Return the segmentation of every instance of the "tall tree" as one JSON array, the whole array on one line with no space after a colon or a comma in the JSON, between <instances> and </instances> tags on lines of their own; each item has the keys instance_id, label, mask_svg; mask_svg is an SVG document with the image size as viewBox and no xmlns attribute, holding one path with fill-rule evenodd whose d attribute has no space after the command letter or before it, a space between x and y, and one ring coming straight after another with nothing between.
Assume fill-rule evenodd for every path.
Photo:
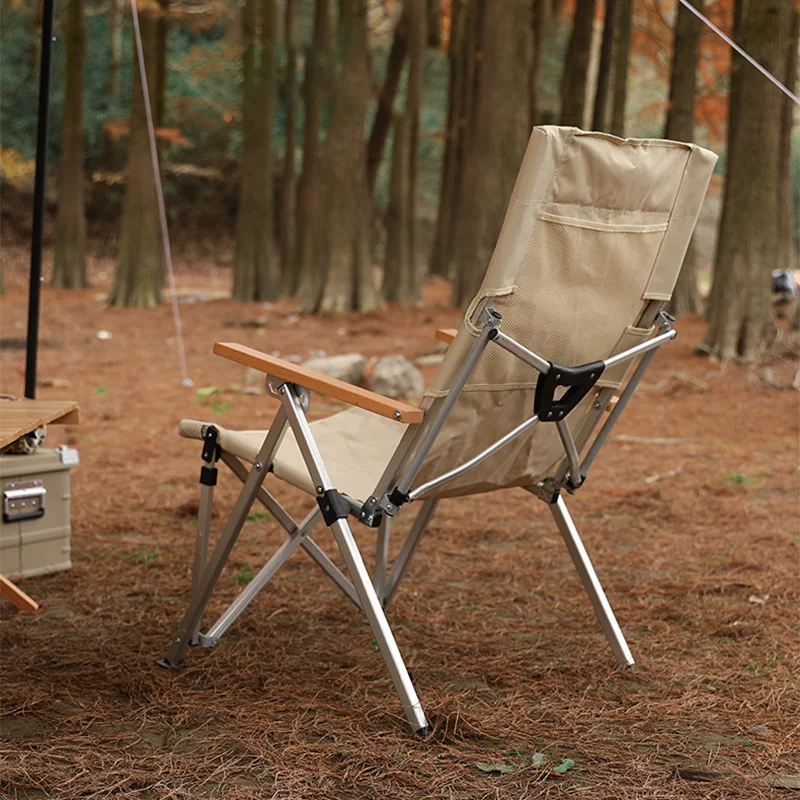
<instances>
[{"instance_id":1,"label":"tall tree","mask_svg":"<svg viewBox=\"0 0 800 800\"><path fill-rule=\"evenodd\" d=\"M330 75L326 77L328 44L330 37L330 0L316 0L311 45L306 51L304 84L303 88L304 102L303 163L298 187L296 233L296 268L291 287L309 300L316 297L321 276L321 270L317 264L315 250L315 223L321 212L321 172L320 157L323 104Z\"/></svg>"},{"instance_id":2,"label":"tall tree","mask_svg":"<svg viewBox=\"0 0 800 800\"><path fill-rule=\"evenodd\" d=\"M672 60L669 101L664 138L685 142L692 142L694 138L697 64L701 24L694 14L682 5L678 5ZM697 248L690 247L681 269L670 306L671 314L678 315L700 313L700 300L695 257ZM703 0L691 0L694 7L703 12Z\"/></svg>"},{"instance_id":3,"label":"tall tree","mask_svg":"<svg viewBox=\"0 0 800 800\"><path fill-rule=\"evenodd\" d=\"M527 74L532 51L531 10L530 0L509 0L502 14L492 13L488 3L483 4L479 18L481 60L474 104L474 112L465 144L461 201L455 221L454 259L458 267L454 282L452 300L454 305L463 306L473 297L483 278L499 233L529 135L529 94L527 82L518 78Z\"/></svg>"},{"instance_id":4,"label":"tall tree","mask_svg":"<svg viewBox=\"0 0 800 800\"><path fill-rule=\"evenodd\" d=\"M114 283L109 298L110 305L133 306L150 306L160 302L164 268L163 245L158 212L155 178L152 165L145 104L145 91L149 91L151 109L154 99L152 85L144 88L140 77L138 56L134 38L133 51L132 88L126 189L123 209L120 245ZM155 75L157 16L150 4L143 4L139 10L142 45L147 74Z\"/></svg>"},{"instance_id":5,"label":"tall tree","mask_svg":"<svg viewBox=\"0 0 800 800\"><path fill-rule=\"evenodd\" d=\"M427 21L426 25L427 37L427 46L433 48L437 48L441 46L442 39L441 30L441 0L426 0L427 14Z\"/></svg>"},{"instance_id":6,"label":"tall tree","mask_svg":"<svg viewBox=\"0 0 800 800\"><path fill-rule=\"evenodd\" d=\"M409 123L408 160L409 177L408 182L408 256L412 279L410 285L411 295L407 301L414 302L421 299L421 282L419 274L417 239L417 222L418 179L420 152L421 111L422 107L424 60L426 44L427 12L425 0L406 0L409 11L410 28L409 45L409 65L406 104L406 114Z\"/></svg>"},{"instance_id":7,"label":"tall tree","mask_svg":"<svg viewBox=\"0 0 800 800\"><path fill-rule=\"evenodd\" d=\"M86 247L86 226L84 196L84 138L83 103L85 52L85 29L83 0L70 0L67 10L66 33L67 44L66 61L66 83L60 164L58 216L57 214L54 268L52 281L54 286L76 288L86 287L85 251Z\"/></svg>"},{"instance_id":8,"label":"tall tree","mask_svg":"<svg viewBox=\"0 0 800 800\"><path fill-rule=\"evenodd\" d=\"M280 294L281 288L273 244L274 226L272 128L276 89L276 49L277 17L275 0L245 0L243 11L243 89L242 120L244 139L234 262L233 299L241 301L259 301L276 299Z\"/></svg>"},{"instance_id":9,"label":"tall tree","mask_svg":"<svg viewBox=\"0 0 800 800\"><path fill-rule=\"evenodd\" d=\"M457 158L459 140L465 127L465 120L462 113L462 106L464 98L464 84L467 79L467 65L473 63L474 53L465 58L464 52L468 49L465 40L466 21L470 0L453 0L450 33L448 45L448 62L449 70L447 114L445 132L444 154L437 217L429 266L429 270L432 274L445 276L449 273L450 257L449 245L452 227L452 214L456 201L455 191L459 166Z\"/></svg>"},{"instance_id":10,"label":"tall tree","mask_svg":"<svg viewBox=\"0 0 800 800\"><path fill-rule=\"evenodd\" d=\"M154 77L155 83L155 101L153 111L154 123L158 128L164 125L166 109L168 57L169 15L169 0L158 0L160 11L158 18L156 49L156 73Z\"/></svg>"},{"instance_id":11,"label":"tall tree","mask_svg":"<svg viewBox=\"0 0 800 800\"><path fill-rule=\"evenodd\" d=\"M409 255L410 236L409 203L409 120L406 113L395 117L388 205L386 215L386 253L382 288L383 296L387 301L410 305L416 298L415 275Z\"/></svg>"},{"instance_id":12,"label":"tall tree","mask_svg":"<svg viewBox=\"0 0 800 800\"><path fill-rule=\"evenodd\" d=\"M586 113L588 77L592 45L596 0L577 0L572 31L569 42L561 83L561 121L563 125L581 127Z\"/></svg>"},{"instance_id":13,"label":"tall tree","mask_svg":"<svg viewBox=\"0 0 800 800\"><path fill-rule=\"evenodd\" d=\"M610 130L613 134L621 137L625 137L625 114L627 103L627 95L633 8L633 0L617 0L617 9L615 26L614 49L614 72L612 106L612 115Z\"/></svg>"},{"instance_id":14,"label":"tall tree","mask_svg":"<svg viewBox=\"0 0 800 800\"><path fill-rule=\"evenodd\" d=\"M378 103L367 146L367 178L370 195L374 194L378 171L382 160L386 140L392 121L394 103L402 74L408 49L409 27L409 18L406 5L395 26L392 42L388 58L383 85L378 96Z\"/></svg>"},{"instance_id":15,"label":"tall tree","mask_svg":"<svg viewBox=\"0 0 800 800\"><path fill-rule=\"evenodd\" d=\"M792 172L792 137L795 106L790 97L784 95L782 102L778 184L779 208L780 244L781 251L778 263L779 268L797 269L800 264L800 253L798 253L798 212L794 203ZM800 0L795 0L786 57L786 67L784 75L784 83L792 91L796 91L798 84L798 51L800 35Z\"/></svg>"},{"instance_id":16,"label":"tall tree","mask_svg":"<svg viewBox=\"0 0 800 800\"><path fill-rule=\"evenodd\" d=\"M284 37L286 56L286 71L284 84L285 132L285 149L281 190L281 206L279 222L282 282L285 293L292 293L296 287L294 278L296 274L295 255L296 172L295 167L296 132L296 99L297 89L296 66L297 56L294 38L294 12L295 0L286 0L284 16Z\"/></svg>"},{"instance_id":17,"label":"tall tree","mask_svg":"<svg viewBox=\"0 0 800 800\"><path fill-rule=\"evenodd\" d=\"M106 89L107 100L110 106L114 104L119 100L120 86L120 68L122 56L122 25L125 0L110 0L108 8L108 61L109 65Z\"/></svg>"},{"instance_id":18,"label":"tall tree","mask_svg":"<svg viewBox=\"0 0 800 800\"><path fill-rule=\"evenodd\" d=\"M608 100L612 63L612 55L614 40L614 33L616 17L616 0L605 0L604 22L594 105L593 121L592 126L595 131L606 131L607 123Z\"/></svg>"},{"instance_id":19,"label":"tall tree","mask_svg":"<svg viewBox=\"0 0 800 800\"><path fill-rule=\"evenodd\" d=\"M533 33L533 46L531 62L529 73L530 113L530 128L540 123L540 114L539 101L542 59L545 42L550 31L553 14L552 0L533 0L531 21Z\"/></svg>"},{"instance_id":20,"label":"tall tree","mask_svg":"<svg viewBox=\"0 0 800 800\"><path fill-rule=\"evenodd\" d=\"M779 166L782 94L749 65L733 72L731 86L731 102L734 112L730 134L723 214L720 225L714 279L709 307L709 327L703 348L723 359L738 359L748 363L757 360L774 334L774 315L771 303L771 272L780 256L777 178ZM750 4L743 14L743 35L741 43L745 50L773 74L782 74L785 68L786 49L792 8L785 0L760 0Z\"/></svg>"},{"instance_id":21,"label":"tall tree","mask_svg":"<svg viewBox=\"0 0 800 800\"><path fill-rule=\"evenodd\" d=\"M367 36L367 0L340 0L341 70L333 95L329 126L322 161L323 192L316 239L319 244L320 262L325 268L319 293L308 306L315 312L370 311L379 304L380 298L373 277L370 256L370 216L371 206L367 186L364 129L371 90Z\"/></svg>"}]
</instances>

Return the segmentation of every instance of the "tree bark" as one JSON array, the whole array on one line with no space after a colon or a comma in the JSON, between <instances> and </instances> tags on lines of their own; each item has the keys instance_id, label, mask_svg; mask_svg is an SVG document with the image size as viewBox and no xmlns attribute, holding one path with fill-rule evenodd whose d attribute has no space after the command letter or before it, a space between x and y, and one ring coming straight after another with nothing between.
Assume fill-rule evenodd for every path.
<instances>
[{"instance_id":1,"label":"tree bark","mask_svg":"<svg viewBox=\"0 0 800 800\"><path fill-rule=\"evenodd\" d=\"M734 71L731 88L731 103L737 110L731 132L724 201L725 209L720 227L714 279L710 301L709 326L703 348L721 358L751 362L757 360L774 335L775 321L771 301L771 273L779 257L778 195L776 182L779 166L782 94L765 84L764 78L755 70L747 68ZM783 0L760 0L746 8L742 46L747 52L773 74L783 74L791 13L790 5Z\"/></svg>"},{"instance_id":2,"label":"tree bark","mask_svg":"<svg viewBox=\"0 0 800 800\"><path fill-rule=\"evenodd\" d=\"M777 268L796 270L800 265L800 254L798 250L798 214L794 203L792 173L792 149L793 115L795 111L795 105L790 97L783 95L782 101L778 185L779 207L780 253ZM786 58L786 67L783 81L790 90L796 93L798 82L798 42L800 38L800 4L795 0Z\"/></svg>"},{"instance_id":3,"label":"tree bark","mask_svg":"<svg viewBox=\"0 0 800 800\"><path fill-rule=\"evenodd\" d=\"M466 138L463 165L463 187L455 225L454 255L457 268L453 288L452 303L462 307L473 297L483 278L499 233L529 135L529 88L526 81L519 81L519 75L526 75L530 64L532 41L530 0L509 0L503 14L494 13L487 7L482 15L480 51L482 55L474 104L474 119Z\"/></svg>"},{"instance_id":4,"label":"tree bark","mask_svg":"<svg viewBox=\"0 0 800 800\"><path fill-rule=\"evenodd\" d=\"M151 108L154 100L152 87L143 88L138 67L138 57L134 39L133 48L132 90L126 190L123 209L120 248L114 282L108 301L110 305L149 307L160 302L164 268L163 245L158 212L155 179L153 172L145 106L144 91L149 89ZM148 6L142 6L139 15L143 50L147 74L153 74L156 58L156 40L157 18Z\"/></svg>"},{"instance_id":5,"label":"tree bark","mask_svg":"<svg viewBox=\"0 0 800 800\"><path fill-rule=\"evenodd\" d=\"M678 5L672 59L671 76L668 111L664 136L668 139L685 142L692 142L694 138L697 64L701 25L700 21L684 5ZM675 316L700 313L701 308L696 265L696 248L689 246L670 304L670 312ZM694 7L703 12L703 0L691 0Z\"/></svg>"},{"instance_id":6,"label":"tree bark","mask_svg":"<svg viewBox=\"0 0 800 800\"><path fill-rule=\"evenodd\" d=\"M442 45L441 24L441 0L427 0L426 5L426 12L427 16L426 27L426 32L427 46L431 48L438 48Z\"/></svg>"},{"instance_id":7,"label":"tree bark","mask_svg":"<svg viewBox=\"0 0 800 800\"><path fill-rule=\"evenodd\" d=\"M395 118L389 198L389 203L386 215L386 256L382 287L384 300L410 306L416 299L412 267L409 255L409 216L410 206L408 202L409 190L409 120L406 114Z\"/></svg>"},{"instance_id":8,"label":"tree bark","mask_svg":"<svg viewBox=\"0 0 800 800\"><path fill-rule=\"evenodd\" d=\"M284 156L281 193L280 230L281 274L284 294L292 294L297 290L296 280L298 273L295 261L295 241L296 181L295 156L296 144L296 99L297 89L296 66L296 48L294 40L294 10L295 0L286 0L284 23L284 36L286 52L286 72L284 88L285 116L286 123L285 138L286 145Z\"/></svg>"},{"instance_id":9,"label":"tree bark","mask_svg":"<svg viewBox=\"0 0 800 800\"><path fill-rule=\"evenodd\" d=\"M333 96L329 127L321 165L323 180L323 200L320 217L320 263L325 264L325 272L319 294L309 308L316 312L372 311L381 300L372 275L369 246L371 205L366 178L366 155L363 135L371 89L367 41L367 0L341 0L340 9L341 50L342 54L341 71Z\"/></svg>"},{"instance_id":10,"label":"tree bark","mask_svg":"<svg viewBox=\"0 0 800 800\"><path fill-rule=\"evenodd\" d=\"M577 0L572 32L570 38L561 83L561 120L563 125L582 127L586 110L588 77L591 53L596 0Z\"/></svg>"},{"instance_id":11,"label":"tree bark","mask_svg":"<svg viewBox=\"0 0 800 800\"><path fill-rule=\"evenodd\" d=\"M540 91L542 56L547 35L550 27L552 12L550 0L533 0L532 19L533 40L531 64L529 72L529 81L530 127L532 128L540 123Z\"/></svg>"},{"instance_id":12,"label":"tree bark","mask_svg":"<svg viewBox=\"0 0 800 800\"><path fill-rule=\"evenodd\" d=\"M169 25L169 0L157 0L161 10L158 19L156 54L157 52L155 83L155 101L153 111L154 124L156 128L163 127L165 119L166 108L168 47Z\"/></svg>"},{"instance_id":13,"label":"tree bark","mask_svg":"<svg viewBox=\"0 0 800 800\"><path fill-rule=\"evenodd\" d=\"M56 223L55 257L52 284L58 287L81 288L86 286L85 252L86 248L86 226L84 196L84 144L83 99L85 60L85 29L83 0L70 0L67 10L66 35L67 42L66 63L66 83L60 164L58 213Z\"/></svg>"},{"instance_id":14,"label":"tree bark","mask_svg":"<svg viewBox=\"0 0 800 800\"><path fill-rule=\"evenodd\" d=\"M402 74L408 48L409 20L406 6L396 24L387 64L383 86L378 97L378 105L371 129L367 147L367 177L370 196L373 196L378 172L383 155L386 140L392 120L394 102Z\"/></svg>"},{"instance_id":15,"label":"tree bark","mask_svg":"<svg viewBox=\"0 0 800 800\"><path fill-rule=\"evenodd\" d=\"M275 0L246 0L243 15L243 64L244 86L242 114L244 138L243 167L240 188L234 264L233 299L245 302L273 300L280 296L281 286L273 247L273 177L272 128L276 89L275 53L277 20Z\"/></svg>"},{"instance_id":16,"label":"tree bark","mask_svg":"<svg viewBox=\"0 0 800 800\"><path fill-rule=\"evenodd\" d=\"M594 107L593 122L593 130L598 131L605 131L607 126L607 117L610 76L612 64L612 55L616 15L616 0L605 0L605 8L603 29Z\"/></svg>"},{"instance_id":17,"label":"tree bark","mask_svg":"<svg viewBox=\"0 0 800 800\"><path fill-rule=\"evenodd\" d=\"M463 86L465 74L463 52L466 46L464 41L465 33L466 2L459 0L453 0L450 35L448 47L449 78L448 85L448 104L445 135L445 140L437 218L429 266L430 274L447 277L450 261L449 245L452 220L452 212L455 202L454 194L458 169L457 154L459 140L462 128L462 114Z\"/></svg>"},{"instance_id":18,"label":"tree bark","mask_svg":"<svg viewBox=\"0 0 800 800\"><path fill-rule=\"evenodd\" d=\"M423 87L424 57L426 45L427 9L424 0L406 0L409 10L410 29L409 42L409 66L406 105L406 115L409 125L408 164L408 254L410 274L408 303L414 303L422 298L422 290L417 243L417 219L418 177L420 153L420 136Z\"/></svg>"},{"instance_id":19,"label":"tree bark","mask_svg":"<svg viewBox=\"0 0 800 800\"><path fill-rule=\"evenodd\" d=\"M612 104L612 117L610 129L613 134L621 137L625 137L625 116L627 101L627 94L632 26L633 0L617 0L617 13L615 29L614 54L614 84Z\"/></svg>"},{"instance_id":20,"label":"tree bark","mask_svg":"<svg viewBox=\"0 0 800 800\"><path fill-rule=\"evenodd\" d=\"M303 90L304 98L303 164L298 188L296 230L296 261L299 274L295 278L293 282L297 290L311 306L315 302L322 273L315 251L315 238L318 228L316 223L321 212L321 169L320 160L322 111L326 89L325 75L327 42L330 37L330 0L316 0L311 46L306 51L306 64Z\"/></svg>"}]
</instances>

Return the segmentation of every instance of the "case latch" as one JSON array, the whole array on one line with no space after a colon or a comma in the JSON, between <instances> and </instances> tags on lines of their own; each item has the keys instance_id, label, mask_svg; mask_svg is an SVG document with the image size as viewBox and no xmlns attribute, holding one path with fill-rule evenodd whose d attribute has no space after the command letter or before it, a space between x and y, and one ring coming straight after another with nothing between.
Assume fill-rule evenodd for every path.
<instances>
[{"instance_id":1,"label":"case latch","mask_svg":"<svg viewBox=\"0 0 800 800\"><path fill-rule=\"evenodd\" d=\"M40 479L26 482L8 483L4 490L3 520L7 523L39 518L45 515L45 500L47 491Z\"/></svg>"}]
</instances>

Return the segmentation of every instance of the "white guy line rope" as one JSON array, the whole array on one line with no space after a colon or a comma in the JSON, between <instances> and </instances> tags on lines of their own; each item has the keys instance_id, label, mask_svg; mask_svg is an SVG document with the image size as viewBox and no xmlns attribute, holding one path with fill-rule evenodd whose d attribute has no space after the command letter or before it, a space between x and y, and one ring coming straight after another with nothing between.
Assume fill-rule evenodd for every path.
<instances>
[{"instance_id":1,"label":"white guy line rope","mask_svg":"<svg viewBox=\"0 0 800 800\"><path fill-rule=\"evenodd\" d=\"M679 0L680 3L690 11L738 53L775 85L796 104L800 107L800 97L793 93L781 82L738 45L697 9L687 0Z\"/></svg>"},{"instance_id":2,"label":"white guy line rope","mask_svg":"<svg viewBox=\"0 0 800 800\"><path fill-rule=\"evenodd\" d=\"M156 144L155 132L153 123L148 84L136 0L130 0L138 61L145 107L152 165L154 176L164 252L165 262L172 299L172 310L179 354L182 384L187 387L194 386L193 382L189 376L182 333L182 328L178 305L167 222Z\"/></svg>"}]
</instances>

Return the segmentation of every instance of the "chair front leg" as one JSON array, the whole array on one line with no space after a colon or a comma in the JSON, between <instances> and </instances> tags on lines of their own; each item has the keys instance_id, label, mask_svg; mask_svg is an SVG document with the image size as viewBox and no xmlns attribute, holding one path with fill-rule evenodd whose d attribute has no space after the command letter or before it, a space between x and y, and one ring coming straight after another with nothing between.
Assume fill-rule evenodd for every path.
<instances>
[{"instance_id":1,"label":"chair front leg","mask_svg":"<svg viewBox=\"0 0 800 800\"><path fill-rule=\"evenodd\" d=\"M284 411L280 409L265 439L214 550L193 593L188 607L165 657L158 664L167 667L174 667L181 661L186 648L198 628L202 615L246 519L260 487L268 472L286 429L287 419Z\"/></svg>"}]
</instances>

